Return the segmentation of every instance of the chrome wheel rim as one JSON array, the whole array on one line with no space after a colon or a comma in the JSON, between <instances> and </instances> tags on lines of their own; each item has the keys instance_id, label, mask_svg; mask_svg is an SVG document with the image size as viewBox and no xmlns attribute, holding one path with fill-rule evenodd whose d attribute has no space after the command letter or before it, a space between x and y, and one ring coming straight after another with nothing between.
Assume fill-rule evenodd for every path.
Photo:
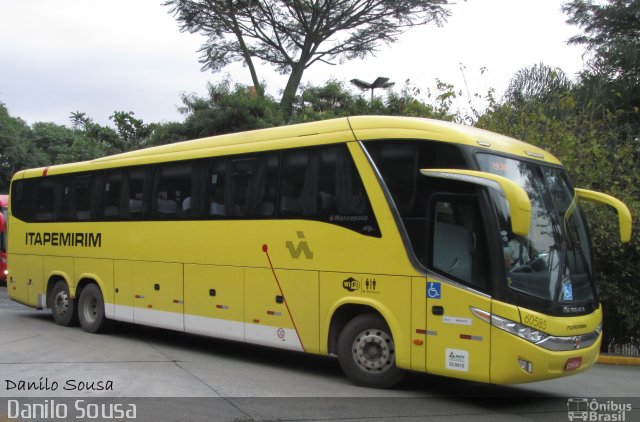
<instances>
[{"instance_id":1,"label":"chrome wheel rim","mask_svg":"<svg viewBox=\"0 0 640 422\"><path fill-rule=\"evenodd\" d=\"M362 332L354 339L352 350L352 355L354 360L359 368L369 373L381 373L392 367L395 361L395 349L392 338L388 334L381 330L375 329L370 329Z\"/></svg>"},{"instance_id":2,"label":"chrome wheel rim","mask_svg":"<svg viewBox=\"0 0 640 422\"><path fill-rule=\"evenodd\" d=\"M69 305L69 296L67 292L63 290L58 292L55 296L54 301L54 310L58 316L64 316L67 312Z\"/></svg>"}]
</instances>

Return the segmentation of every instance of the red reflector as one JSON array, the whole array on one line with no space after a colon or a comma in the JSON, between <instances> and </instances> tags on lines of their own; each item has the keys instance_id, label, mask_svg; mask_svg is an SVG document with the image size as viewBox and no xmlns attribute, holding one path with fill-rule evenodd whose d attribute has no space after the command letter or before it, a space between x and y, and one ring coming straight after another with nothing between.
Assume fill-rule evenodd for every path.
<instances>
[{"instance_id":1,"label":"red reflector","mask_svg":"<svg viewBox=\"0 0 640 422\"><path fill-rule=\"evenodd\" d=\"M569 371L577 369L581 366L582 361L582 357L575 357L577 358L572 358L568 359L565 365L565 371Z\"/></svg>"}]
</instances>

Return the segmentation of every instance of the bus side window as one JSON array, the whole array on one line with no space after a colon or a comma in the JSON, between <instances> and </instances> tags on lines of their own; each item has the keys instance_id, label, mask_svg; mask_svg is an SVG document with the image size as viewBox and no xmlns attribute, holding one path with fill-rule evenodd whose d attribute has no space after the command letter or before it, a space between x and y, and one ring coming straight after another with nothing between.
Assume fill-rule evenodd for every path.
<instances>
[{"instance_id":1,"label":"bus side window","mask_svg":"<svg viewBox=\"0 0 640 422\"><path fill-rule=\"evenodd\" d=\"M337 146L284 150L279 206L279 218L305 218L329 223L345 227L363 234L374 236L380 235L376 220L363 185L346 145Z\"/></svg>"},{"instance_id":2,"label":"bus side window","mask_svg":"<svg viewBox=\"0 0 640 422\"><path fill-rule=\"evenodd\" d=\"M196 208L196 203L201 203L200 198L194 198L194 173L198 162L192 161L168 164L159 166L156 171L156 178L152 197L153 199L153 217L159 219L186 219L191 218L197 215Z\"/></svg>"},{"instance_id":3,"label":"bus side window","mask_svg":"<svg viewBox=\"0 0 640 422\"><path fill-rule=\"evenodd\" d=\"M124 192L126 200L128 218L132 220L144 220L146 207L145 194L146 177L147 171L143 168L131 168L126 170Z\"/></svg>"},{"instance_id":4,"label":"bus side window","mask_svg":"<svg viewBox=\"0 0 640 422\"><path fill-rule=\"evenodd\" d=\"M60 207L62 198L63 184L63 179L59 177L53 177L49 178L41 178L36 181L35 207L33 215L33 221L55 221L60 213Z\"/></svg>"},{"instance_id":5,"label":"bus side window","mask_svg":"<svg viewBox=\"0 0 640 422\"><path fill-rule=\"evenodd\" d=\"M13 215L23 221L32 221L35 196L35 183L34 179L24 179L13 182L10 193L11 197L11 206Z\"/></svg>"},{"instance_id":6,"label":"bus side window","mask_svg":"<svg viewBox=\"0 0 640 422\"><path fill-rule=\"evenodd\" d=\"M431 216L431 230L432 240L430 250L430 263L432 268L438 272L450 276L454 279L471 285L482 290L486 289L487 275L487 264L488 260L485 236L479 207L475 199L467 197L455 198L441 198L433 202L430 208Z\"/></svg>"},{"instance_id":7,"label":"bus side window","mask_svg":"<svg viewBox=\"0 0 640 422\"><path fill-rule=\"evenodd\" d=\"M101 198L102 200L99 212L104 219L119 219L121 216L122 202L121 198L122 184L122 171L114 171L104 174L100 184L101 188Z\"/></svg>"},{"instance_id":8,"label":"bus side window","mask_svg":"<svg viewBox=\"0 0 640 422\"><path fill-rule=\"evenodd\" d=\"M307 149L303 150L295 150L285 151L283 155L283 165L279 207L279 213L282 218L294 218L302 216L314 216L317 212L317 203L319 176L319 158L317 154L313 154L312 150Z\"/></svg>"},{"instance_id":9,"label":"bus side window","mask_svg":"<svg viewBox=\"0 0 640 422\"><path fill-rule=\"evenodd\" d=\"M225 205L226 201L226 184L228 168L228 160L224 158L217 158L212 160L209 193L209 202L208 216L214 218L220 218L226 216L226 209Z\"/></svg>"},{"instance_id":10,"label":"bus side window","mask_svg":"<svg viewBox=\"0 0 640 422\"><path fill-rule=\"evenodd\" d=\"M261 219L274 217L279 166L279 155L275 153L264 153L255 155L230 157L230 168L226 175L227 183L225 197L225 215L229 217Z\"/></svg>"},{"instance_id":11,"label":"bus side window","mask_svg":"<svg viewBox=\"0 0 640 422\"><path fill-rule=\"evenodd\" d=\"M67 182L65 185L63 195L64 193L63 206L64 210L63 215L63 220L76 221L86 221L91 219L92 197L92 185L93 179L91 174L80 174L76 175L71 175L67 177Z\"/></svg>"}]
</instances>

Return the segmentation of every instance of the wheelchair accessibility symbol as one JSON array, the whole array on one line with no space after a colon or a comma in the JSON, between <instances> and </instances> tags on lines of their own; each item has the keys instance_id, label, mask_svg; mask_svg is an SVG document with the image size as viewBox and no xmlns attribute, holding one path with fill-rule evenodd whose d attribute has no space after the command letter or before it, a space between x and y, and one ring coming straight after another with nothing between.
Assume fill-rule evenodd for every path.
<instances>
[{"instance_id":1,"label":"wheelchair accessibility symbol","mask_svg":"<svg viewBox=\"0 0 640 422\"><path fill-rule=\"evenodd\" d=\"M427 298L434 299L440 299L441 297L441 283L437 282L428 282L427 285Z\"/></svg>"}]
</instances>

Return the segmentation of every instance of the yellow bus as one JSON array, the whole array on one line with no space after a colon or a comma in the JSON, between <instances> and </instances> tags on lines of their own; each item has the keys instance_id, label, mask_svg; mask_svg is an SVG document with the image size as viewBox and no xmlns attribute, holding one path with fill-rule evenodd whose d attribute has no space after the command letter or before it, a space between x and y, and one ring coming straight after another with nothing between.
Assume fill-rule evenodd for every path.
<instances>
[{"instance_id":1,"label":"yellow bus","mask_svg":"<svg viewBox=\"0 0 640 422\"><path fill-rule=\"evenodd\" d=\"M78 323L89 333L101 332L112 319L292 350L336 357L347 376L358 385L383 388L396 384L407 370L491 383L523 383L579 373L594 365L601 342L601 315L588 230L578 200L600 201L617 209L622 242L630 241L632 219L626 206L609 195L573 188L557 158L539 148L498 134L451 123L415 118L360 116L211 137L140 150L83 162L21 171L14 176L11 187L8 290L13 300L40 309L51 309L55 322L66 327Z\"/></svg>"}]
</instances>

